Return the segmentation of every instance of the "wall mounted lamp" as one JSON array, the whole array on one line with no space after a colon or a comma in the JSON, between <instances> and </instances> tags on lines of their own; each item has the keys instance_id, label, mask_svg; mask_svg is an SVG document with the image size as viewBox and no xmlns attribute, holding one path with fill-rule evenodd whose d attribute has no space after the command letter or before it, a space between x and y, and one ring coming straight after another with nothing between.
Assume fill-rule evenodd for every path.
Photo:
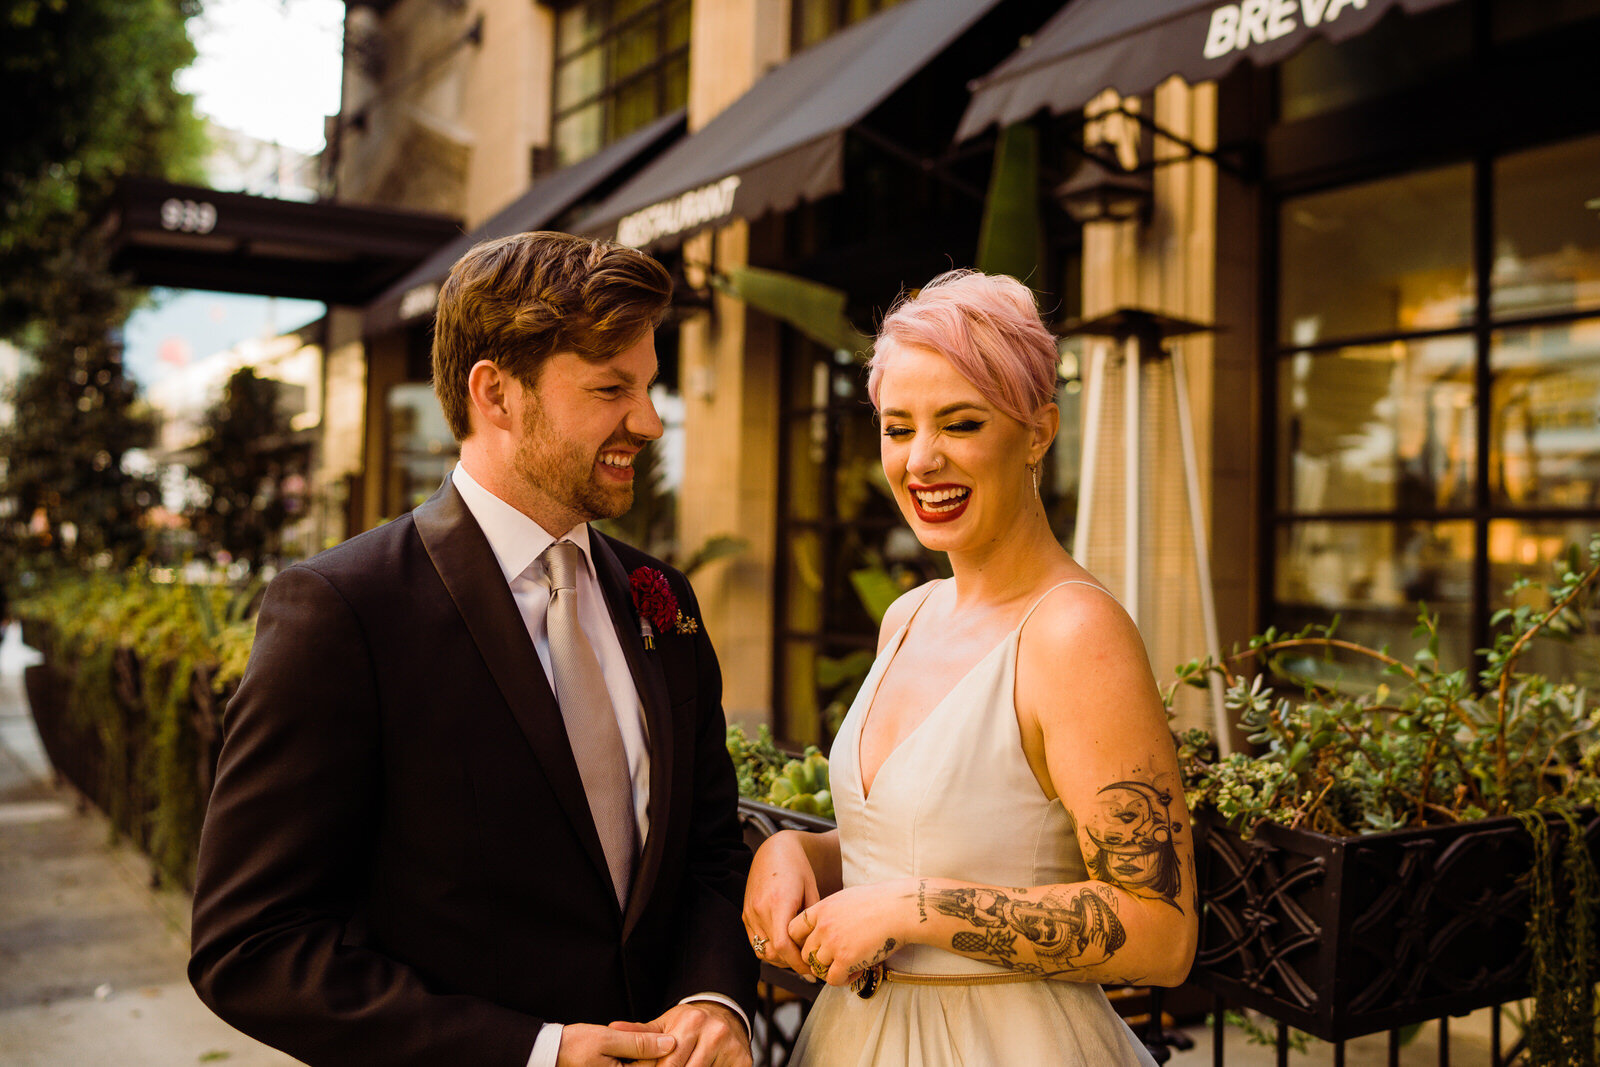
<instances>
[{"instance_id":1,"label":"wall mounted lamp","mask_svg":"<svg viewBox=\"0 0 1600 1067\"><path fill-rule=\"evenodd\" d=\"M1150 174L1122 170L1119 166L1088 154L1071 177L1056 187L1053 195L1066 212L1080 224L1101 221L1147 220L1153 200L1153 186Z\"/></svg>"}]
</instances>

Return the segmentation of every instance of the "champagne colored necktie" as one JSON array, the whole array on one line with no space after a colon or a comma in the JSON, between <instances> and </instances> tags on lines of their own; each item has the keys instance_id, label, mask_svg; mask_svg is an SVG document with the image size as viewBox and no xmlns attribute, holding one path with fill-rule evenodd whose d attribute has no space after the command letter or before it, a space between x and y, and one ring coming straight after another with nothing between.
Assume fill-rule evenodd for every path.
<instances>
[{"instance_id":1,"label":"champagne colored necktie","mask_svg":"<svg viewBox=\"0 0 1600 1067\"><path fill-rule=\"evenodd\" d=\"M636 850L636 826L632 782L622 738L600 665L580 625L577 607L577 573L584 564L582 548L568 540L553 543L540 557L551 594L546 622L555 691L595 825L599 834L619 902L626 904Z\"/></svg>"}]
</instances>

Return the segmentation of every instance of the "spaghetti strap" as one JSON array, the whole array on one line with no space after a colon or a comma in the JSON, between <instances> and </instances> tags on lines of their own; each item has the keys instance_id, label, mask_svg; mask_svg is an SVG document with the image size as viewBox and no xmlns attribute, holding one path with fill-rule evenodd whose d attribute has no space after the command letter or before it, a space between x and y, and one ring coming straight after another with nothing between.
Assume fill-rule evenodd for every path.
<instances>
[{"instance_id":1,"label":"spaghetti strap","mask_svg":"<svg viewBox=\"0 0 1600 1067\"><path fill-rule=\"evenodd\" d=\"M1051 593L1067 585L1082 585L1099 590L1109 596L1120 605L1120 601L1108 590L1098 583L1080 580L1067 580L1053 586L1040 596L1027 611L1016 629L1020 631L1034 612Z\"/></svg>"},{"instance_id":2,"label":"spaghetti strap","mask_svg":"<svg viewBox=\"0 0 1600 1067\"><path fill-rule=\"evenodd\" d=\"M904 633L908 631L911 624L921 609L931 597L936 586L942 583L945 579L939 578L927 583L928 590L899 630L903 637Z\"/></svg>"}]
</instances>

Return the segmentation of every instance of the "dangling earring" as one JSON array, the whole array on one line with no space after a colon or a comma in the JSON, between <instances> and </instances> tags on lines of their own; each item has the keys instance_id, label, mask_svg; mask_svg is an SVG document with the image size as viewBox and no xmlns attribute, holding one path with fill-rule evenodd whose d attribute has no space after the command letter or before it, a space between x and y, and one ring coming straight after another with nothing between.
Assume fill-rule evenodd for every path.
<instances>
[{"instance_id":1,"label":"dangling earring","mask_svg":"<svg viewBox=\"0 0 1600 1067\"><path fill-rule=\"evenodd\" d=\"M1040 497L1040 482L1041 478L1040 471L1040 464L1036 462L1028 465L1028 468L1032 476L1033 487L1035 491L1036 497Z\"/></svg>"}]
</instances>

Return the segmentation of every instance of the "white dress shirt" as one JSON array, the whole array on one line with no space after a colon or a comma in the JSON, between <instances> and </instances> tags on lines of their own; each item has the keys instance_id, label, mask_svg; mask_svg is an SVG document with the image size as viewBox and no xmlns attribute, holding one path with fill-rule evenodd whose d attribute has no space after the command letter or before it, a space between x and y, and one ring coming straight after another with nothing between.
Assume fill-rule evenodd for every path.
<instances>
[{"instance_id":1,"label":"white dress shirt","mask_svg":"<svg viewBox=\"0 0 1600 1067\"><path fill-rule=\"evenodd\" d=\"M577 576L578 618L598 662L617 718L632 783L639 849L648 833L650 772L648 743L641 701L593 566L588 525L581 524L558 538L513 506L486 490L459 461L450 477L467 508L481 528L512 593L547 678L553 681L546 621L550 592L543 580L542 553L559 538L579 545L586 563ZM547 1022L538 1034L527 1067L556 1067L563 1024ZM721 994L707 993L685 998L684 1002L710 999L737 1012L750 1034L749 1020L735 1002Z\"/></svg>"}]
</instances>

